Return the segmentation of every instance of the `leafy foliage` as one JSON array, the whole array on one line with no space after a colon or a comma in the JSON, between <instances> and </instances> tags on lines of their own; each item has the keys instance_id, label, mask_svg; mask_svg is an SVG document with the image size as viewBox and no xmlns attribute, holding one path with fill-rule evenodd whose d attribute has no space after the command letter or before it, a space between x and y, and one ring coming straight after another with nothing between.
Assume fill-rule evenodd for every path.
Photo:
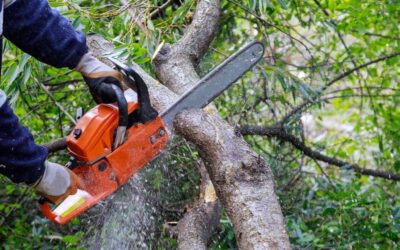
<instances>
[{"instance_id":1,"label":"leafy foliage","mask_svg":"<svg viewBox=\"0 0 400 250\"><path fill-rule=\"evenodd\" d=\"M400 171L399 92L397 85L399 78L399 57L394 57L358 70L337 81L332 80L353 68L385 55L400 51L399 2L394 0L377 1L339 0L302 1L294 0L222 0L223 14L219 33L198 69L200 74L204 74L245 43L255 39L262 41L266 47L265 60L216 101L219 113L235 126L254 124L263 126L282 123L287 131L296 136L318 152L369 168L395 172ZM295 248L384 249L398 248L400 221L398 183L373 177L361 176L349 170L342 170L306 156L289 143L278 138L246 137L247 141L274 169L278 190L292 243ZM151 16L152 12L165 2L159 0L129 1L133 16L118 0L50 0L51 5L70 18L76 28L86 33L95 32L112 41L116 48L112 56L135 61L151 73L151 58L161 43L175 43L183 34L192 17L196 4L194 0L173 1L168 7ZM66 116L44 92L41 86L47 86L57 101L71 115L79 106L90 108L93 104L80 76L65 69L55 69L42 64L17 49L8 42L4 47L3 77L0 87L7 92L22 123L31 129L38 143L43 143L67 134L73 127ZM4 248L67 248L84 246L83 237L91 231L78 220L66 227L55 227L38 215L35 195L29 190L15 186L1 178L0 229L0 239ZM181 189L182 196L172 198L190 203L197 195L191 188L199 180L195 170L173 168L176 174L185 176L176 188ZM233 231L225 214L211 245L215 250L236 248ZM165 161L168 167L175 164L193 166L197 157L187 145L172 151ZM160 169L148 174L154 186L161 187L166 173ZM159 248L172 248L177 244L163 237ZM169 213L171 219L179 219L183 211ZM62 163L66 152L51 157ZM167 194L160 192L160 199L170 199ZM138 19L143 21L142 28L137 25ZM302 103L309 104L296 111Z\"/></svg>"}]
</instances>

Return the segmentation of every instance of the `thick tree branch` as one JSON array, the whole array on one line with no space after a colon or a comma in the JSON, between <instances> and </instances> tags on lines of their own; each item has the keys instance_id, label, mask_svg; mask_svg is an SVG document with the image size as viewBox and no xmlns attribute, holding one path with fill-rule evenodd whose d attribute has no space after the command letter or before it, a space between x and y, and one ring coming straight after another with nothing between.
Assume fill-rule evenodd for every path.
<instances>
[{"instance_id":1,"label":"thick tree branch","mask_svg":"<svg viewBox=\"0 0 400 250\"><path fill-rule=\"evenodd\" d=\"M175 128L186 138L196 144L216 189L218 195L232 222L240 249L290 249L286 233L280 206L275 195L273 175L269 167L265 165L264 160L254 153L247 143L242 138L237 136L233 128L217 116L198 111L186 111L181 113L175 121Z\"/></svg>"},{"instance_id":2,"label":"thick tree branch","mask_svg":"<svg viewBox=\"0 0 400 250\"><path fill-rule=\"evenodd\" d=\"M246 125L248 126L243 126L239 129L243 135L257 135L270 137L274 137L279 139L290 143L296 148L301 151L306 155L313 159L325 162L332 165L337 166L344 169L351 169L358 173L365 175L383 178L385 179L400 181L400 174L393 173L360 167L359 165L346 162L336 158L327 156L319 152L314 150L309 147L303 142L294 136L286 132L284 128L279 125L268 126L264 126Z\"/></svg>"},{"instance_id":3,"label":"thick tree branch","mask_svg":"<svg viewBox=\"0 0 400 250\"><path fill-rule=\"evenodd\" d=\"M66 141L66 137L63 137L47 143L42 145L43 146L47 148L49 153L54 153L61 150L66 149L67 146Z\"/></svg>"},{"instance_id":4,"label":"thick tree branch","mask_svg":"<svg viewBox=\"0 0 400 250\"><path fill-rule=\"evenodd\" d=\"M254 153L246 142L235 134L234 129L216 115L212 115L198 110L182 112L175 120L175 129L187 139L195 144L199 149L201 155L217 193L232 222L239 247L243 249L290 249L290 244L285 228L285 224L279 203L275 194L273 177L270 169L260 157ZM198 4L193 22L181 40L174 45L164 45L153 61L153 67L159 79L176 93L181 94L191 88L200 79L195 70L199 59L205 54L218 28L220 9L220 0L201 0Z\"/></svg>"},{"instance_id":5,"label":"thick tree branch","mask_svg":"<svg viewBox=\"0 0 400 250\"><path fill-rule=\"evenodd\" d=\"M189 26L181 40L175 44L176 52L185 56L185 57L189 56L193 61L193 63L197 63L204 55L207 51L218 30L218 26L220 14L220 0L214 0L204 1L204 0L198 2L193 20L190 26Z\"/></svg>"},{"instance_id":6,"label":"thick tree branch","mask_svg":"<svg viewBox=\"0 0 400 250\"><path fill-rule=\"evenodd\" d=\"M219 224L221 209L221 205L215 193L215 190L206 170L204 165L200 163L201 182L200 191L200 197L192 209L190 209L180 221L177 226L178 232L178 249L194 249L199 250L203 249L206 250L210 239L215 229Z\"/></svg>"},{"instance_id":7,"label":"thick tree branch","mask_svg":"<svg viewBox=\"0 0 400 250\"><path fill-rule=\"evenodd\" d=\"M208 49L218 29L219 18L220 16L219 0L214 0L204 1L199 1L192 23L188 28L182 39L178 41L175 45L165 44L153 61L154 69L158 79L165 85L176 93L181 94L188 90L192 85L192 80L198 78L195 68ZM167 74L163 72L171 72Z\"/></svg>"}]
</instances>

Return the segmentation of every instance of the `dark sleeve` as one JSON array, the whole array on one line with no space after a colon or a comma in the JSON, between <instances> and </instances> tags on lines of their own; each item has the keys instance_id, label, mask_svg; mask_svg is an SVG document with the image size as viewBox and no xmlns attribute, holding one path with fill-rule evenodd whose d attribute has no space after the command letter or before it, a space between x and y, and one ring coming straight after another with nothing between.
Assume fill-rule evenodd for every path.
<instances>
[{"instance_id":1,"label":"dark sleeve","mask_svg":"<svg viewBox=\"0 0 400 250\"><path fill-rule=\"evenodd\" d=\"M4 15L4 36L13 43L25 52L33 56L39 60L55 67L67 67L72 68L76 67L83 55L88 52L85 36L82 33L75 30L69 21L58 12L50 7L47 0L18 0L6 9Z\"/></svg>"},{"instance_id":2,"label":"dark sleeve","mask_svg":"<svg viewBox=\"0 0 400 250\"><path fill-rule=\"evenodd\" d=\"M0 173L10 178L13 182L20 183L33 184L43 175L45 167L44 168L44 163L48 155L48 152L46 148L35 144L33 137L28 130L20 125L18 119L14 114L6 101L0 108Z\"/></svg>"}]
</instances>

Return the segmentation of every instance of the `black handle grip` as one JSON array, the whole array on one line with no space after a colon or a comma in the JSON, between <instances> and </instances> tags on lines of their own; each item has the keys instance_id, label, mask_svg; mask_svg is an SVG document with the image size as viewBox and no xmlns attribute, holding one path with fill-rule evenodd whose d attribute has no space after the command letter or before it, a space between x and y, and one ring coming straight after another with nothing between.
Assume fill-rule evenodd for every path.
<instances>
[{"instance_id":1,"label":"black handle grip","mask_svg":"<svg viewBox=\"0 0 400 250\"><path fill-rule=\"evenodd\" d=\"M141 76L132 68L127 66L120 62L113 59L110 59L115 65L120 72L124 75L125 81L129 88L136 89L137 94L138 98L139 108L136 112L130 115L129 127L132 123L137 122L145 123L149 121L153 120L158 116L158 112L151 106L150 98L147 86Z\"/></svg>"},{"instance_id":2,"label":"black handle grip","mask_svg":"<svg viewBox=\"0 0 400 250\"><path fill-rule=\"evenodd\" d=\"M122 89L121 84L116 78L112 77L105 77L93 78L84 76L84 78L94 99L98 103L112 103L116 101L118 105L119 109L119 126L127 127L129 118L128 117L128 105L126 100Z\"/></svg>"},{"instance_id":3,"label":"black handle grip","mask_svg":"<svg viewBox=\"0 0 400 250\"><path fill-rule=\"evenodd\" d=\"M132 68L128 68L124 71L128 74L127 80L126 82L129 87L132 88L136 86L138 98L139 108L138 118L140 122L145 123L154 119L158 116L158 113L151 105L149 94L147 86L144 81L137 72L135 72Z\"/></svg>"}]
</instances>

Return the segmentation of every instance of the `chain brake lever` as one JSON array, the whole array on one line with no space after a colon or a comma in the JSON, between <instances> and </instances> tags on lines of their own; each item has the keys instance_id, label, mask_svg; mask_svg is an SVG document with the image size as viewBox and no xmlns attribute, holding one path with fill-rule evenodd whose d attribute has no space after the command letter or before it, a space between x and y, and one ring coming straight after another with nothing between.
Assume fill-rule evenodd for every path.
<instances>
[{"instance_id":1,"label":"chain brake lever","mask_svg":"<svg viewBox=\"0 0 400 250\"><path fill-rule=\"evenodd\" d=\"M145 123L149 121L153 120L158 116L158 112L152 107L149 94L148 89L146 84L142 78L134 69L119 61L110 57L109 59L115 66L116 68L127 80L126 84L132 89L135 90L135 87L138 95L138 101L139 105L138 114L138 122Z\"/></svg>"}]
</instances>

